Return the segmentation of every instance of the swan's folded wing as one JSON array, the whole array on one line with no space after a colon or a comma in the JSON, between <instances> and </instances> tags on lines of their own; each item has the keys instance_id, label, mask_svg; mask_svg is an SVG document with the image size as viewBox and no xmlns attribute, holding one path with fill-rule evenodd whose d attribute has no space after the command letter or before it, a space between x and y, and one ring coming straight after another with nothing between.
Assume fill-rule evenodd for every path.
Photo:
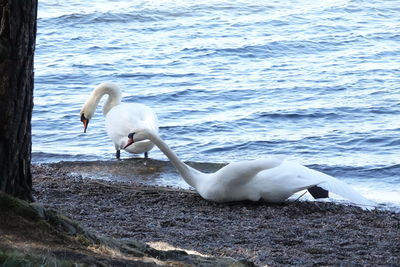
<instances>
[{"instance_id":1,"label":"swan's folded wing","mask_svg":"<svg viewBox=\"0 0 400 267\"><path fill-rule=\"evenodd\" d=\"M354 190L351 186L340 180L331 176L318 171L306 168L310 171L310 175L314 176L318 176L318 178L323 180L318 186L333 193L341 196L347 199L353 203L365 207L373 207L377 204L365 198L361 194Z\"/></svg>"},{"instance_id":2,"label":"swan's folded wing","mask_svg":"<svg viewBox=\"0 0 400 267\"><path fill-rule=\"evenodd\" d=\"M220 183L222 183L227 186L239 186L248 183L254 179L259 172L275 168L281 164L283 160L278 158L274 158L269 158L259 159L255 160L238 162L232 163L222 168L218 171L215 174Z\"/></svg>"}]
</instances>

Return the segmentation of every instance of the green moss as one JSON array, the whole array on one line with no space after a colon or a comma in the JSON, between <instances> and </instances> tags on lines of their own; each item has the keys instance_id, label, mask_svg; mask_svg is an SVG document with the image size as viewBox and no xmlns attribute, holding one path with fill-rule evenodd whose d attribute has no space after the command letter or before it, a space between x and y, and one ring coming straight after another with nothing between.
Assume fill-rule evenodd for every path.
<instances>
[{"instance_id":1,"label":"green moss","mask_svg":"<svg viewBox=\"0 0 400 267\"><path fill-rule=\"evenodd\" d=\"M75 266L89 266L86 264L78 263L71 261L58 259L50 255L37 254L29 253L23 253L16 250L4 250L0 249L0 265L6 267L13 267L44 266L66 267Z\"/></svg>"},{"instance_id":2,"label":"green moss","mask_svg":"<svg viewBox=\"0 0 400 267\"><path fill-rule=\"evenodd\" d=\"M2 192L0 192L0 212L3 213L12 213L27 219L37 221L41 219L38 215L35 209L34 209L30 206L28 202L15 198L9 195Z\"/></svg>"},{"instance_id":3,"label":"green moss","mask_svg":"<svg viewBox=\"0 0 400 267\"><path fill-rule=\"evenodd\" d=\"M42 220L37 223L37 227L40 229L50 229L50 226L46 221Z\"/></svg>"},{"instance_id":4,"label":"green moss","mask_svg":"<svg viewBox=\"0 0 400 267\"><path fill-rule=\"evenodd\" d=\"M86 246L86 247L92 244L86 237L80 234L78 234L75 236L75 240L84 246Z\"/></svg>"}]
</instances>

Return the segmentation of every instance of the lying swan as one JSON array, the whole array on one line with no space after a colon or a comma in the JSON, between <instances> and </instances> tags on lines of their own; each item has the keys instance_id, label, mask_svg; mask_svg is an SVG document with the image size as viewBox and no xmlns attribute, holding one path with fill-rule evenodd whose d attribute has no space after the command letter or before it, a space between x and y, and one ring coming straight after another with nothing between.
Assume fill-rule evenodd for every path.
<instances>
[{"instance_id":1,"label":"lying swan","mask_svg":"<svg viewBox=\"0 0 400 267\"><path fill-rule=\"evenodd\" d=\"M147 129L143 129L128 135L128 140L126 147L139 141L149 139L164 153L178 170L184 180L198 192L204 199L219 202L225 202L245 200L257 201L261 199L270 202L283 202L296 192L306 189L311 189L312 194L318 196L327 196L327 190L346 198L357 205L366 206L374 206L373 202L368 200L355 191L348 185L341 181L333 177L290 161L273 157L269 158L238 162L229 164L214 173L203 173L187 165L178 159L176 155L158 135L156 132Z\"/></svg>"},{"instance_id":2,"label":"lying swan","mask_svg":"<svg viewBox=\"0 0 400 267\"><path fill-rule=\"evenodd\" d=\"M147 128L157 133L158 131L158 121L156 113L149 107L143 104L137 103L121 103L121 91L116 85L109 83L102 83L95 88L89 98L83 106L80 112L81 120L84 126L84 132L86 132L89 122L92 117L101 98L106 94L108 94L107 100L103 107L103 114L105 117L106 130L113 142L116 150L116 158L120 159L120 150L122 149L135 154L144 153L146 158L148 157L148 153L155 145L148 140L145 140L138 142L131 146L125 149L127 141L126 136L131 132L137 129Z\"/></svg>"}]
</instances>

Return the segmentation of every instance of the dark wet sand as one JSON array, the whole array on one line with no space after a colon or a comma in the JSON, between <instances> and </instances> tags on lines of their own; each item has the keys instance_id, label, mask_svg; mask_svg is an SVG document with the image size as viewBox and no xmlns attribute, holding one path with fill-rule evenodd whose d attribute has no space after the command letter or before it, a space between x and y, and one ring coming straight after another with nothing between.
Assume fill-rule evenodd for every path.
<instances>
[{"instance_id":1,"label":"dark wet sand","mask_svg":"<svg viewBox=\"0 0 400 267\"><path fill-rule=\"evenodd\" d=\"M264 202L243 202L219 204L206 201L192 191L161 187L147 186L131 180L109 182L86 178L82 178L79 174L71 174L62 164L33 166L33 183L35 199L46 207L55 209L67 215L100 234L117 238L133 238L148 242L156 242L157 247L165 244L214 256L228 256L238 259L247 259L259 265L282 266L400 266L400 213L379 210L365 211L357 207L321 202L290 202L280 205L270 205Z\"/></svg>"}]
</instances>

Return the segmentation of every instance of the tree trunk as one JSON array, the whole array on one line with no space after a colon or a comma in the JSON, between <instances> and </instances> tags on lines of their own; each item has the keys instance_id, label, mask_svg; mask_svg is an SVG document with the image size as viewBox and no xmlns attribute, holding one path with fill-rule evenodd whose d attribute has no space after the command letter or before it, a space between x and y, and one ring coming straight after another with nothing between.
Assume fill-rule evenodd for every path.
<instances>
[{"instance_id":1,"label":"tree trunk","mask_svg":"<svg viewBox=\"0 0 400 267\"><path fill-rule=\"evenodd\" d=\"M33 106L33 88L34 84L33 77L33 63L36 33L37 0L0 0L0 190L16 197L30 201L34 201L31 192L32 188L31 163L31 118Z\"/></svg>"}]
</instances>

